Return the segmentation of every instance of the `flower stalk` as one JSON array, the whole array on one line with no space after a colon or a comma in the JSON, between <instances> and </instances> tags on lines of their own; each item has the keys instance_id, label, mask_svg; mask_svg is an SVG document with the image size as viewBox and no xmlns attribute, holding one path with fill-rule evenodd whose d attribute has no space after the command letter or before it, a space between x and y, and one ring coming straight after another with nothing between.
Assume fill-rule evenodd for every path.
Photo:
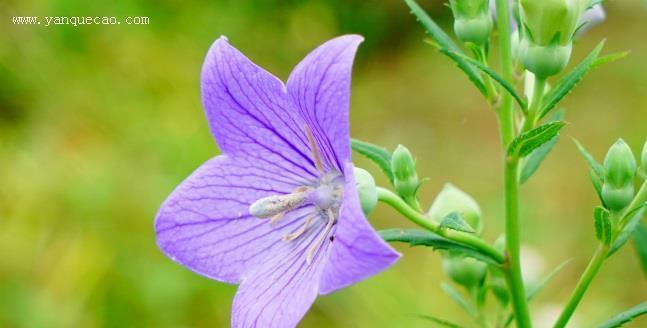
<instances>
[{"instance_id":1,"label":"flower stalk","mask_svg":"<svg viewBox=\"0 0 647 328\"><path fill-rule=\"evenodd\" d=\"M421 227L453 241L470 246L488 255L500 263L504 263L505 259L503 255L492 246L483 240L473 234L447 229L441 229L440 224L432 220L416 210L409 205L399 196L386 188L377 187L378 200L389 205L409 220Z\"/></svg>"}]
</instances>

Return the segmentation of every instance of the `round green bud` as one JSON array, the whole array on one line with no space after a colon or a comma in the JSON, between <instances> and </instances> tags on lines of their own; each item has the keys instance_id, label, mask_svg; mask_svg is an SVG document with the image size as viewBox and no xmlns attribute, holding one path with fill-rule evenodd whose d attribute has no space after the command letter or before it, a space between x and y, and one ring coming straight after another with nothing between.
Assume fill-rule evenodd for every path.
<instances>
[{"instance_id":1,"label":"round green bud","mask_svg":"<svg viewBox=\"0 0 647 328\"><path fill-rule=\"evenodd\" d=\"M414 198L419 185L419 180L416 171L415 162L409 150L402 145L398 145L392 155L391 168L394 175L394 186L399 195L406 199L406 198Z\"/></svg>"},{"instance_id":2,"label":"round green bud","mask_svg":"<svg viewBox=\"0 0 647 328\"><path fill-rule=\"evenodd\" d=\"M458 212L469 225L479 234L482 232L483 228L481 217L481 211L477 202L468 194L449 183L447 183L436 197L431 206L428 212L428 216L435 221L439 222L446 216L453 212Z\"/></svg>"},{"instance_id":3,"label":"round green bud","mask_svg":"<svg viewBox=\"0 0 647 328\"><path fill-rule=\"evenodd\" d=\"M605 175L605 184L609 184L610 186L619 188L633 183L637 167L636 161L630 147L625 143L623 139L620 139L610 147L607 153L604 161Z\"/></svg>"},{"instance_id":4,"label":"round green bud","mask_svg":"<svg viewBox=\"0 0 647 328\"><path fill-rule=\"evenodd\" d=\"M589 0L520 0L519 6L523 38L527 38L537 45L544 46L557 44L560 45L566 45L570 43L578 25L581 15L589 4Z\"/></svg>"},{"instance_id":5,"label":"round green bud","mask_svg":"<svg viewBox=\"0 0 647 328\"><path fill-rule=\"evenodd\" d=\"M361 168L354 167L354 176L357 189L359 196L360 203L363 211L365 215L369 215L377 204L378 198L375 180L369 172Z\"/></svg>"},{"instance_id":6,"label":"round green bud","mask_svg":"<svg viewBox=\"0 0 647 328\"><path fill-rule=\"evenodd\" d=\"M493 22L491 14L489 13L488 0L450 0L450 6L454 15L454 30L458 38L464 42L470 42L479 45L485 44L489 38L493 28Z\"/></svg>"},{"instance_id":7,"label":"round green bud","mask_svg":"<svg viewBox=\"0 0 647 328\"><path fill-rule=\"evenodd\" d=\"M537 77L544 78L554 75L562 71L569 62L572 50L572 44L560 45L557 44L544 46L538 45L527 38L522 38L519 43L518 50L519 59L527 70L535 74Z\"/></svg>"},{"instance_id":8,"label":"round green bud","mask_svg":"<svg viewBox=\"0 0 647 328\"><path fill-rule=\"evenodd\" d=\"M462 257L458 257L449 255L443 258L443 269L453 281L461 285L469 288L480 284L486 274L487 268L487 264L472 258Z\"/></svg>"},{"instance_id":9,"label":"round green bud","mask_svg":"<svg viewBox=\"0 0 647 328\"><path fill-rule=\"evenodd\" d=\"M623 187L614 187L607 183L604 183L602 187L601 194L603 200L606 206L613 211L619 211L623 209L628 206L631 202L634 196L634 185L627 185Z\"/></svg>"}]
</instances>

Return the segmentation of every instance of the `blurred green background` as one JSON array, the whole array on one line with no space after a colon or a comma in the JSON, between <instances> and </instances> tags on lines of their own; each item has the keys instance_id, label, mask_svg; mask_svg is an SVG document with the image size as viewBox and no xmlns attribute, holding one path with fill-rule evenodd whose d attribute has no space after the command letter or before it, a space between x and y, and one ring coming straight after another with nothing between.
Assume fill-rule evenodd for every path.
<instances>
[{"instance_id":1,"label":"blurred green background","mask_svg":"<svg viewBox=\"0 0 647 328\"><path fill-rule=\"evenodd\" d=\"M3 0L0 4L0 42L0 327L226 327L229 322L230 303L237 287L214 282L194 274L165 258L154 244L153 216L169 192L199 165L219 152L206 126L199 95L199 75L203 58L212 41L222 34L257 63L284 79L306 52L331 37L345 33L360 33L367 39L359 50L353 77L351 114L353 136L392 148L402 142L417 156L420 174L431 178L422 188L422 200L428 205L445 182L451 181L474 196L484 208L487 240L494 240L502 229L501 157L495 119L481 97L451 63L422 42L423 32L401 1L101 1L65 1ZM568 108L565 135L534 178L523 189L523 234L526 274L536 279L569 257L574 260L531 304L539 326L546 326L570 292L595 247L592 210L597 203L585 166L569 136L580 139L599 159L616 138L623 137L638 152L647 135L647 11L642 1L608 1L608 20L587 33L575 46L574 61L581 59L601 39L608 38L606 52L631 49L630 57L593 71L563 104ZM446 278L441 270L439 255L425 249L397 246L406 255L390 270L356 286L318 299L301 324L305 327L428 327L416 314L438 315L468 326L473 325L438 287ZM573 327L586 327L647 298L647 284L630 245L608 261L578 310ZM150 16L151 25L49 26L11 25L11 16L63 16ZM409 225L390 209L381 205L371 219L380 228ZM440 1L422 1L431 14L447 27L450 22L449 9ZM358 157L356 163L369 169L385 184L375 167ZM647 320L638 320L632 327L647 327Z\"/></svg>"}]
</instances>

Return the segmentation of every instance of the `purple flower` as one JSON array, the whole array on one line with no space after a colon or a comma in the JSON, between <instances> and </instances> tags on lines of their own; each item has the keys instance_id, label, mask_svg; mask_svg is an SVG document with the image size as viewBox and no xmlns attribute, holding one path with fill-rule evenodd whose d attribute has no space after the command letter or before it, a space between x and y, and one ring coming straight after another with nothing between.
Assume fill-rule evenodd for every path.
<instances>
[{"instance_id":1,"label":"purple flower","mask_svg":"<svg viewBox=\"0 0 647 328\"><path fill-rule=\"evenodd\" d=\"M293 327L298 323L319 294L326 294L358 282L385 269L398 259L399 255L375 233L362 213L354 180L349 137L348 113L352 61L362 37L350 34L330 40L313 51L293 70L286 84L253 63L221 37L213 44L206 57L201 76L202 98L210 128L223 154L208 161L177 187L162 205L155 222L158 245L168 257L199 274L223 282L240 284L232 306L231 327Z\"/></svg>"}]
</instances>

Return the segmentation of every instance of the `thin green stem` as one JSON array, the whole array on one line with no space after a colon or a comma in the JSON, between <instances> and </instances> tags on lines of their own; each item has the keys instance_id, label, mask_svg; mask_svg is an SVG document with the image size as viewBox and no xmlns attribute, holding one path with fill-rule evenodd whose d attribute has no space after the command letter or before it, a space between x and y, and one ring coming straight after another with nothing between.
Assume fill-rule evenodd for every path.
<instances>
[{"instance_id":1,"label":"thin green stem","mask_svg":"<svg viewBox=\"0 0 647 328\"><path fill-rule=\"evenodd\" d=\"M506 215L506 234L507 266L504 270L512 297L512 303L515 316L519 328L528 328L532 326L525 293L520 264L520 248L518 215L519 209L518 174L518 159L512 159L506 158L504 170L504 191ZM509 13L509 0L496 0L497 14L497 25L499 37L499 45L503 78L510 82L514 82L514 72L511 48ZM506 149L515 136L514 119L513 113L514 107L511 96L505 91L502 95L501 103L498 113L498 117L503 148Z\"/></svg>"},{"instance_id":2,"label":"thin green stem","mask_svg":"<svg viewBox=\"0 0 647 328\"><path fill-rule=\"evenodd\" d=\"M526 298L524 285L521 270L520 256L519 209L518 159L514 158L509 158L506 160L504 181L505 195L506 221L506 235L507 265L505 272L507 281L511 292L513 309L519 327L524 328L532 326Z\"/></svg>"},{"instance_id":3,"label":"thin green stem","mask_svg":"<svg viewBox=\"0 0 647 328\"><path fill-rule=\"evenodd\" d=\"M499 46L502 74L504 79L511 82L514 81L514 70L511 49L511 45L509 13L509 4L508 0L496 0L497 23ZM501 102L498 111L499 124L503 147L505 148L514 138L513 100L510 94L506 92L501 92Z\"/></svg>"},{"instance_id":4,"label":"thin green stem","mask_svg":"<svg viewBox=\"0 0 647 328\"><path fill-rule=\"evenodd\" d=\"M474 248L488 255L501 264L504 262L504 256L493 247L483 240L473 234L447 229L441 229L440 224L430 219L414 209L410 206L396 194L389 190L381 187L377 187L378 200L389 205L405 217L414 223L422 227L446 238Z\"/></svg>"},{"instance_id":5,"label":"thin green stem","mask_svg":"<svg viewBox=\"0 0 647 328\"><path fill-rule=\"evenodd\" d=\"M624 226L627 222L623 221L623 220L628 212L633 210L642 204L646 203L647 201L647 180L645 180L636 194L634 198L630 204L629 204L625 210L624 214L620 217L620 226ZM630 217L626 219L631 219L631 217Z\"/></svg>"},{"instance_id":6,"label":"thin green stem","mask_svg":"<svg viewBox=\"0 0 647 328\"><path fill-rule=\"evenodd\" d=\"M606 245L600 244L577 284L567 303L553 327L556 328L561 328L565 327L595 276L599 271L604 261L608 257L609 247Z\"/></svg>"}]
</instances>

